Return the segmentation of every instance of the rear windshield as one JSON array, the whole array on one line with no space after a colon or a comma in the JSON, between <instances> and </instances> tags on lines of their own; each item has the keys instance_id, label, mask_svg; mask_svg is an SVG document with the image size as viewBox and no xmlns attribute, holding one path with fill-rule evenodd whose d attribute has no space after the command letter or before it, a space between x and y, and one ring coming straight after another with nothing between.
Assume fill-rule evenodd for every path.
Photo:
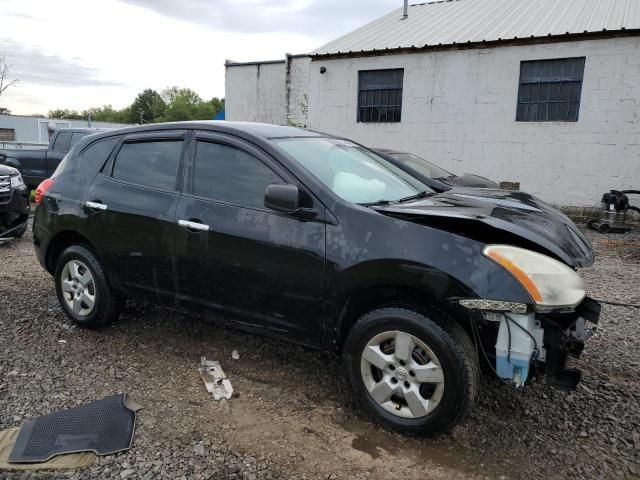
<instances>
[{"instance_id":1,"label":"rear windshield","mask_svg":"<svg viewBox=\"0 0 640 480\"><path fill-rule=\"evenodd\" d=\"M330 138L315 137L311 138L290 138L273 140L274 142L313 175L336 194L345 200L355 203L366 204L384 201L394 201L423 192L433 192L429 187L380 156L365 148L348 141Z\"/></svg>"}]
</instances>

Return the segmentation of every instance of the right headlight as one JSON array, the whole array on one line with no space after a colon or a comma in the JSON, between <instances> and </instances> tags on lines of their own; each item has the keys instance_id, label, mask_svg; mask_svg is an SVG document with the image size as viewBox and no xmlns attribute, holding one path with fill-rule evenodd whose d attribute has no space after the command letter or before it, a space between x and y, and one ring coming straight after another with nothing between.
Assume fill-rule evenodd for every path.
<instances>
[{"instance_id":1,"label":"right headlight","mask_svg":"<svg viewBox=\"0 0 640 480\"><path fill-rule=\"evenodd\" d=\"M584 283L580 276L572 269L559 261L545 255L526 249L505 245L489 245L482 250L484 255L500 265L517 279L529 294L538 307L547 308L575 307L584 299L585 295Z\"/></svg>"},{"instance_id":2,"label":"right headlight","mask_svg":"<svg viewBox=\"0 0 640 480\"><path fill-rule=\"evenodd\" d=\"M24 182L22 177L20 173L17 174L10 177L11 185L13 188L17 188L23 186Z\"/></svg>"}]
</instances>

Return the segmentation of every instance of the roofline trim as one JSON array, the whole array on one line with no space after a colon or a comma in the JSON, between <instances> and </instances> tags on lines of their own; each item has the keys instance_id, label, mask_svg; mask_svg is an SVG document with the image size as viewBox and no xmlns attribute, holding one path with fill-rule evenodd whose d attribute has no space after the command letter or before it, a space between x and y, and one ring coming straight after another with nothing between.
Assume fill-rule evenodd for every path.
<instances>
[{"instance_id":1,"label":"roofline trim","mask_svg":"<svg viewBox=\"0 0 640 480\"><path fill-rule=\"evenodd\" d=\"M265 65L276 64L284 64L286 60L274 60L260 61L238 62L227 60L225 62L225 67L249 66Z\"/></svg>"},{"instance_id":2,"label":"roofline trim","mask_svg":"<svg viewBox=\"0 0 640 480\"><path fill-rule=\"evenodd\" d=\"M456 43L432 45L390 48L343 52L319 53L313 53L309 55L312 61L339 58L347 58L405 53L418 53L434 51L479 49L499 47L568 42L619 38L640 36L640 29L623 29L616 30L606 30L594 32L570 33L559 35L536 36L510 39L502 39L487 41Z\"/></svg>"}]
</instances>

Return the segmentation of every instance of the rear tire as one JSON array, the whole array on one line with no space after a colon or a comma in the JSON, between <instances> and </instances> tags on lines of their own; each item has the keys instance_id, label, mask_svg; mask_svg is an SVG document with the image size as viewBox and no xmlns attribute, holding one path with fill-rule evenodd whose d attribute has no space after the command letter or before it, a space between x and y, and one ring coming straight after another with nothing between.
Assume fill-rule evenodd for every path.
<instances>
[{"instance_id":1,"label":"rear tire","mask_svg":"<svg viewBox=\"0 0 640 480\"><path fill-rule=\"evenodd\" d=\"M427 316L412 310L400 308L383 308L371 312L360 318L350 331L344 347L344 360L348 378L360 407L372 420L386 428L410 434L433 434L450 430L466 415L476 397L479 384L479 367L472 341L461 327L451 321L438 323Z\"/></svg>"},{"instance_id":2,"label":"rear tire","mask_svg":"<svg viewBox=\"0 0 640 480\"><path fill-rule=\"evenodd\" d=\"M80 245L74 245L65 249L58 259L54 276L56 291L60 305L71 320L80 327L88 329L96 329L106 325L116 320L122 311L124 304L124 300L113 293L104 273L103 269L96 257L89 249Z\"/></svg>"}]
</instances>

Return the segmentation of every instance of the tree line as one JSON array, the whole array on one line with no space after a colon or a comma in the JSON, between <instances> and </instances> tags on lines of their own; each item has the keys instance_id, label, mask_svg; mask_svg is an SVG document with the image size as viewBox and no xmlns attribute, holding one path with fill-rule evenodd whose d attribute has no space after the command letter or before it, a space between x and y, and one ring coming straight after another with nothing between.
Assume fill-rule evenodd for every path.
<instances>
[{"instance_id":1,"label":"tree line","mask_svg":"<svg viewBox=\"0 0 640 480\"><path fill-rule=\"evenodd\" d=\"M93 121L120 123L132 123L139 124L191 120L209 120L214 118L217 113L224 109L224 99L215 97L210 100L204 100L194 91L188 88L181 88L175 86L164 89L160 93L153 89L146 89L137 96L131 105L121 109L116 109L109 105L91 108L81 111L65 109L50 110L47 117L65 119L86 119L90 116Z\"/></svg>"}]
</instances>

